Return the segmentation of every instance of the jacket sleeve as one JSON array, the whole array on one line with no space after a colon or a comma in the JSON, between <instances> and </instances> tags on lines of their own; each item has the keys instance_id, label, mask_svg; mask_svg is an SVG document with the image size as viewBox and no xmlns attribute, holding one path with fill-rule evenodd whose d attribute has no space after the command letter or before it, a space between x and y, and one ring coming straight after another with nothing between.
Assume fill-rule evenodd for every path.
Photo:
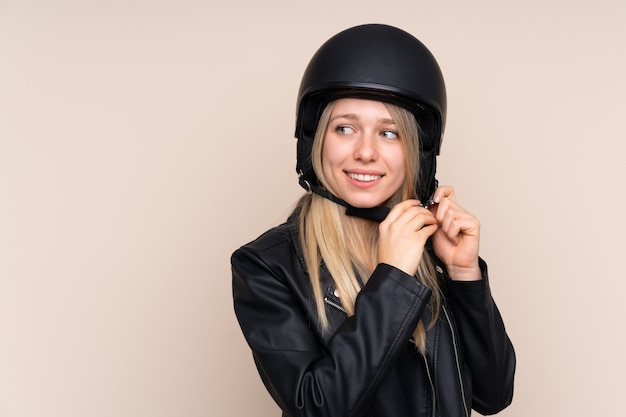
<instances>
[{"instance_id":1,"label":"jacket sleeve","mask_svg":"<svg viewBox=\"0 0 626 417\"><path fill-rule=\"evenodd\" d=\"M479 281L461 282L448 279L447 283L450 290L450 300L464 352L465 362L471 373L473 390L472 407L478 412L484 415L496 414L512 402L514 377L516 362L514 348L506 332L502 318L490 292L486 263L481 259L480 264L483 275L483 279Z\"/></svg>"},{"instance_id":2,"label":"jacket sleeve","mask_svg":"<svg viewBox=\"0 0 626 417\"><path fill-rule=\"evenodd\" d=\"M323 344L315 326L316 317L309 317L302 303L312 291L300 287L310 284L302 279L306 277L291 248L283 246L276 248L258 248L244 247L235 252L231 258L235 312L244 335L252 351L255 362L264 384L281 409L290 416L362 416L369 404L369 400L386 373L408 341L430 297L430 290L400 270L388 265L379 265L357 297L354 314L335 330L327 343Z\"/></svg>"}]
</instances>

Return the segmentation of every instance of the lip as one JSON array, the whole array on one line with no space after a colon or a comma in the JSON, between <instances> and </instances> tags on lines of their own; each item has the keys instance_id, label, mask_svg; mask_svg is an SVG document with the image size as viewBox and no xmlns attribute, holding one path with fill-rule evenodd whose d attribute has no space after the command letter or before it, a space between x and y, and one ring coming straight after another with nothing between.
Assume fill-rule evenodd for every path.
<instances>
[{"instance_id":1,"label":"lip","mask_svg":"<svg viewBox=\"0 0 626 417\"><path fill-rule=\"evenodd\" d=\"M361 189L365 189L373 187L380 183L384 175L384 174L379 171L371 170L345 170L344 173L349 183L356 187Z\"/></svg>"}]
</instances>

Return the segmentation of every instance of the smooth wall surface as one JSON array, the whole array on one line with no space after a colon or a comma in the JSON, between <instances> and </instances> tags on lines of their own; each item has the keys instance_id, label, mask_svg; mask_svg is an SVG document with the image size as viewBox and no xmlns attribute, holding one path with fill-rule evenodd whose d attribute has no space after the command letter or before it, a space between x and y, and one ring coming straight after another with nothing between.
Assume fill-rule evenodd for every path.
<instances>
[{"instance_id":1,"label":"smooth wall surface","mask_svg":"<svg viewBox=\"0 0 626 417\"><path fill-rule=\"evenodd\" d=\"M232 311L229 256L233 250L284 219L301 191L296 182L293 130L296 92L303 69L316 48L331 35L352 25L371 22L394 24L414 34L431 48L443 68L449 92L448 126L439 165L439 181L456 186L460 201L480 218L483 225L481 254L489 261L493 291L519 355L515 402L501 416L622 416L626 344L622 323L624 319L625 153L626 3L615 0L439 1L265 1L217 2L193 0L157 1L0 0L0 417L279 416L261 384Z\"/></svg>"}]
</instances>

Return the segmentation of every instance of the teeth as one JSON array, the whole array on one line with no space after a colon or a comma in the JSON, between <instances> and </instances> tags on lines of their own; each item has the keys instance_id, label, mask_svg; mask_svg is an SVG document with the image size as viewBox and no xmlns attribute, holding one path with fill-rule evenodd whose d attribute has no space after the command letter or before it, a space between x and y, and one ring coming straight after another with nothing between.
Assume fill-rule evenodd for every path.
<instances>
[{"instance_id":1,"label":"teeth","mask_svg":"<svg viewBox=\"0 0 626 417\"><path fill-rule=\"evenodd\" d=\"M350 173L348 173L348 176L353 179L364 182L368 182L377 180L381 177L377 175L362 174Z\"/></svg>"}]
</instances>

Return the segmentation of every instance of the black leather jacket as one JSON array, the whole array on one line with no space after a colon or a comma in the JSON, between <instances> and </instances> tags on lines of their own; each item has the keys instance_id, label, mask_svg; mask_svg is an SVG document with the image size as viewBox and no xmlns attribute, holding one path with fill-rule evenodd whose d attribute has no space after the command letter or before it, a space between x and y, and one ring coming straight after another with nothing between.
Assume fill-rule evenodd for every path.
<instances>
[{"instance_id":1,"label":"black leather jacket","mask_svg":"<svg viewBox=\"0 0 626 417\"><path fill-rule=\"evenodd\" d=\"M397 268L384 264L378 266L358 295L354 315L347 318L326 271L325 295L331 327L329 332L321 332L299 240L297 216L292 215L287 222L268 231L254 241L237 250L232 256L233 290L235 312L264 384L286 417L306 416L333 417L353 416L398 417L439 416L446 417L469 416L471 408L482 414L493 414L508 406L512 399L515 364L515 354L489 290L486 267L482 259L483 280L470 282L451 281L438 259L437 269L444 298L438 321L427 333L427 353L425 358L413 345L411 336L421 316L428 325L430 290Z\"/></svg>"}]
</instances>

